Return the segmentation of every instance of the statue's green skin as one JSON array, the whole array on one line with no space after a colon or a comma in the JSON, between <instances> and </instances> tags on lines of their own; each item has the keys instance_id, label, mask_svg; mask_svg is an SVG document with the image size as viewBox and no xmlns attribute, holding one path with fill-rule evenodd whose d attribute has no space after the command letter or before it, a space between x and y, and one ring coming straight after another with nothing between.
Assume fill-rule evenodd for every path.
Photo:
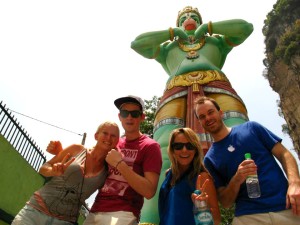
<instances>
[{"instance_id":1,"label":"statue's green skin","mask_svg":"<svg viewBox=\"0 0 300 225\"><path fill-rule=\"evenodd\" d=\"M198 50L199 57L191 60L186 58L187 53L181 50L178 45L178 41L169 41L170 37L170 29L144 33L138 36L131 44L131 48L144 57L151 59L155 58L162 66L170 78L185 73L200 70L214 70L221 71L226 59L228 53L236 46L244 42L253 30L252 24L240 19L235 19L216 22L211 22L212 33L219 35L208 36L208 24L201 24L200 19L197 14L190 12L182 15L179 20L179 27L173 27L174 37L183 40L189 45L188 36L194 36L196 41L205 36L205 45ZM163 166L161 172L158 188L155 197L150 200L145 200L141 217L141 223L159 224L158 206L158 199L159 189L164 179L166 170L170 165L167 153L167 149L170 132L179 125L164 125L154 132L154 138L161 146L163 161ZM184 27L184 21L192 18L197 24L195 30L186 31ZM231 118L226 123L227 125L245 122L235 118Z\"/></svg>"}]
</instances>

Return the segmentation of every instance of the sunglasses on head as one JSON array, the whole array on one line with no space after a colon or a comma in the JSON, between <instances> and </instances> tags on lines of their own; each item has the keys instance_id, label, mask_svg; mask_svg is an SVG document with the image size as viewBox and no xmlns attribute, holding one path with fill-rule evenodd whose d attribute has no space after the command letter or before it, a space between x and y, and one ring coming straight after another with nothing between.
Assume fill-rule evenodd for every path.
<instances>
[{"instance_id":1,"label":"sunglasses on head","mask_svg":"<svg viewBox=\"0 0 300 225\"><path fill-rule=\"evenodd\" d=\"M142 112L138 110L129 111L127 110L120 110L120 116L123 118L127 118L129 115L130 113L131 117L136 118L137 118L142 115Z\"/></svg>"},{"instance_id":2,"label":"sunglasses on head","mask_svg":"<svg viewBox=\"0 0 300 225\"><path fill-rule=\"evenodd\" d=\"M185 143L178 142L174 142L172 145L172 148L175 150L182 150L184 146L185 146L187 150L195 150L197 149L196 146L195 146L189 142Z\"/></svg>"}]
</instances>

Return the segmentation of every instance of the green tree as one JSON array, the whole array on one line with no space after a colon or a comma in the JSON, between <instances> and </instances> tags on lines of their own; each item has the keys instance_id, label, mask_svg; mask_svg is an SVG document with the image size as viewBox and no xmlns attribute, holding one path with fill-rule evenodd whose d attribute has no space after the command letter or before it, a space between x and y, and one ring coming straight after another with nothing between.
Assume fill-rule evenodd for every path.
<instances>
[{"instance_id":1,"label":"green tree","mask_svg":"<svg viewBox=\"0 0 300 225\"><path fill-rule=\"evenodd\" d=\"M154 122L156 110L158 106L160 99L160 98L156 96L152 96L154 97L150 100L144 100L145 102L145 116L146 114L145 120L141 123L141 127L140 128L142 133L147 134L152 138L153 138L153 134Z\"/></svg>"},{"instance_id":2,"label":"green tree","mask_svg":"<svg viewBox=\"0 0 300 225\"><path fill-rule=\"evenodd\" d=\"M222 207L222 206L223 205L219 204L221 215L221 225L231 225L234 217L234 214L235 206L231 206L233 207L227 209L227 208Z\"/></svg>"}]
</instances>

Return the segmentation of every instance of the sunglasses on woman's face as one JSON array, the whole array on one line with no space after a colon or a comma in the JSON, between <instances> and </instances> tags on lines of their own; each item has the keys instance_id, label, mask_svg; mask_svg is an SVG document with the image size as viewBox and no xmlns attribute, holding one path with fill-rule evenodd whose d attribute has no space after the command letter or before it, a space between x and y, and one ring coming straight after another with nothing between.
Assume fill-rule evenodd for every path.
<instances>
[{"instance_id":1,"label":"sunglasses on woman's face","mask_svg":"<svg viewBox=\"0 0 300 225\"><path fill-rule=\"evenodd\" d=\"M127 110L120 110L120 116L123 118L127 118L129 115L130 114L132 118L137 118L142 115L142 112L138 110L129 111Z\"/></svg>"},{"instance_id":2,"label":"sunglasses on woman's face","mask_svg":"<svg viewBox=\"0 0 300 225\"><path fill-rule=\"evenodd\" d=\"M195 146L189 142L185 143L179 142L176 142L172 143L172 148L175 150L182 150L184 146L185 146L187 150L192 150L190 151L195 150L197 149L196 146Z\"/></svg>"}]
</instances>

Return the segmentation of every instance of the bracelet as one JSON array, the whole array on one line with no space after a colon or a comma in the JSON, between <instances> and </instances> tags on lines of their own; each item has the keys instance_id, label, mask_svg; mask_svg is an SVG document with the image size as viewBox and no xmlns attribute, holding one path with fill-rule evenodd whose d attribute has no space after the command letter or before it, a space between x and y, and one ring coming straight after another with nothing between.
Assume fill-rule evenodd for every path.
<instances>
[{"instance_id":1,"label":"bracelet","mask_svg":"<svg viewBox=\"0 0 300 225\"><path fill-rule=\"evenodd\" d=\"M170 41L173 41L174 39L174 32L173 28L170 27L169 30L170 37Z\"/></svg>"},{"instance_id":2,"label":"bracelet","mask_svg":"<svg viewBox=\"0 0 300 225\"><path fill-rule=\"evenodd\" d=\"M211 37L212 34L212 23L210 20L207 25L208 27L208 32Z\"/></svg>"},{"instance_id":3,"label":"bracelet","mask_svg":"<svg viewBox=\"0 0 300 225\"><path fill-rule=\"evenodd\" d=\"M125 160L121 159L122 160L118 161L115 167L117 170L118 165Z\"/></svg>"}]
</instances>

